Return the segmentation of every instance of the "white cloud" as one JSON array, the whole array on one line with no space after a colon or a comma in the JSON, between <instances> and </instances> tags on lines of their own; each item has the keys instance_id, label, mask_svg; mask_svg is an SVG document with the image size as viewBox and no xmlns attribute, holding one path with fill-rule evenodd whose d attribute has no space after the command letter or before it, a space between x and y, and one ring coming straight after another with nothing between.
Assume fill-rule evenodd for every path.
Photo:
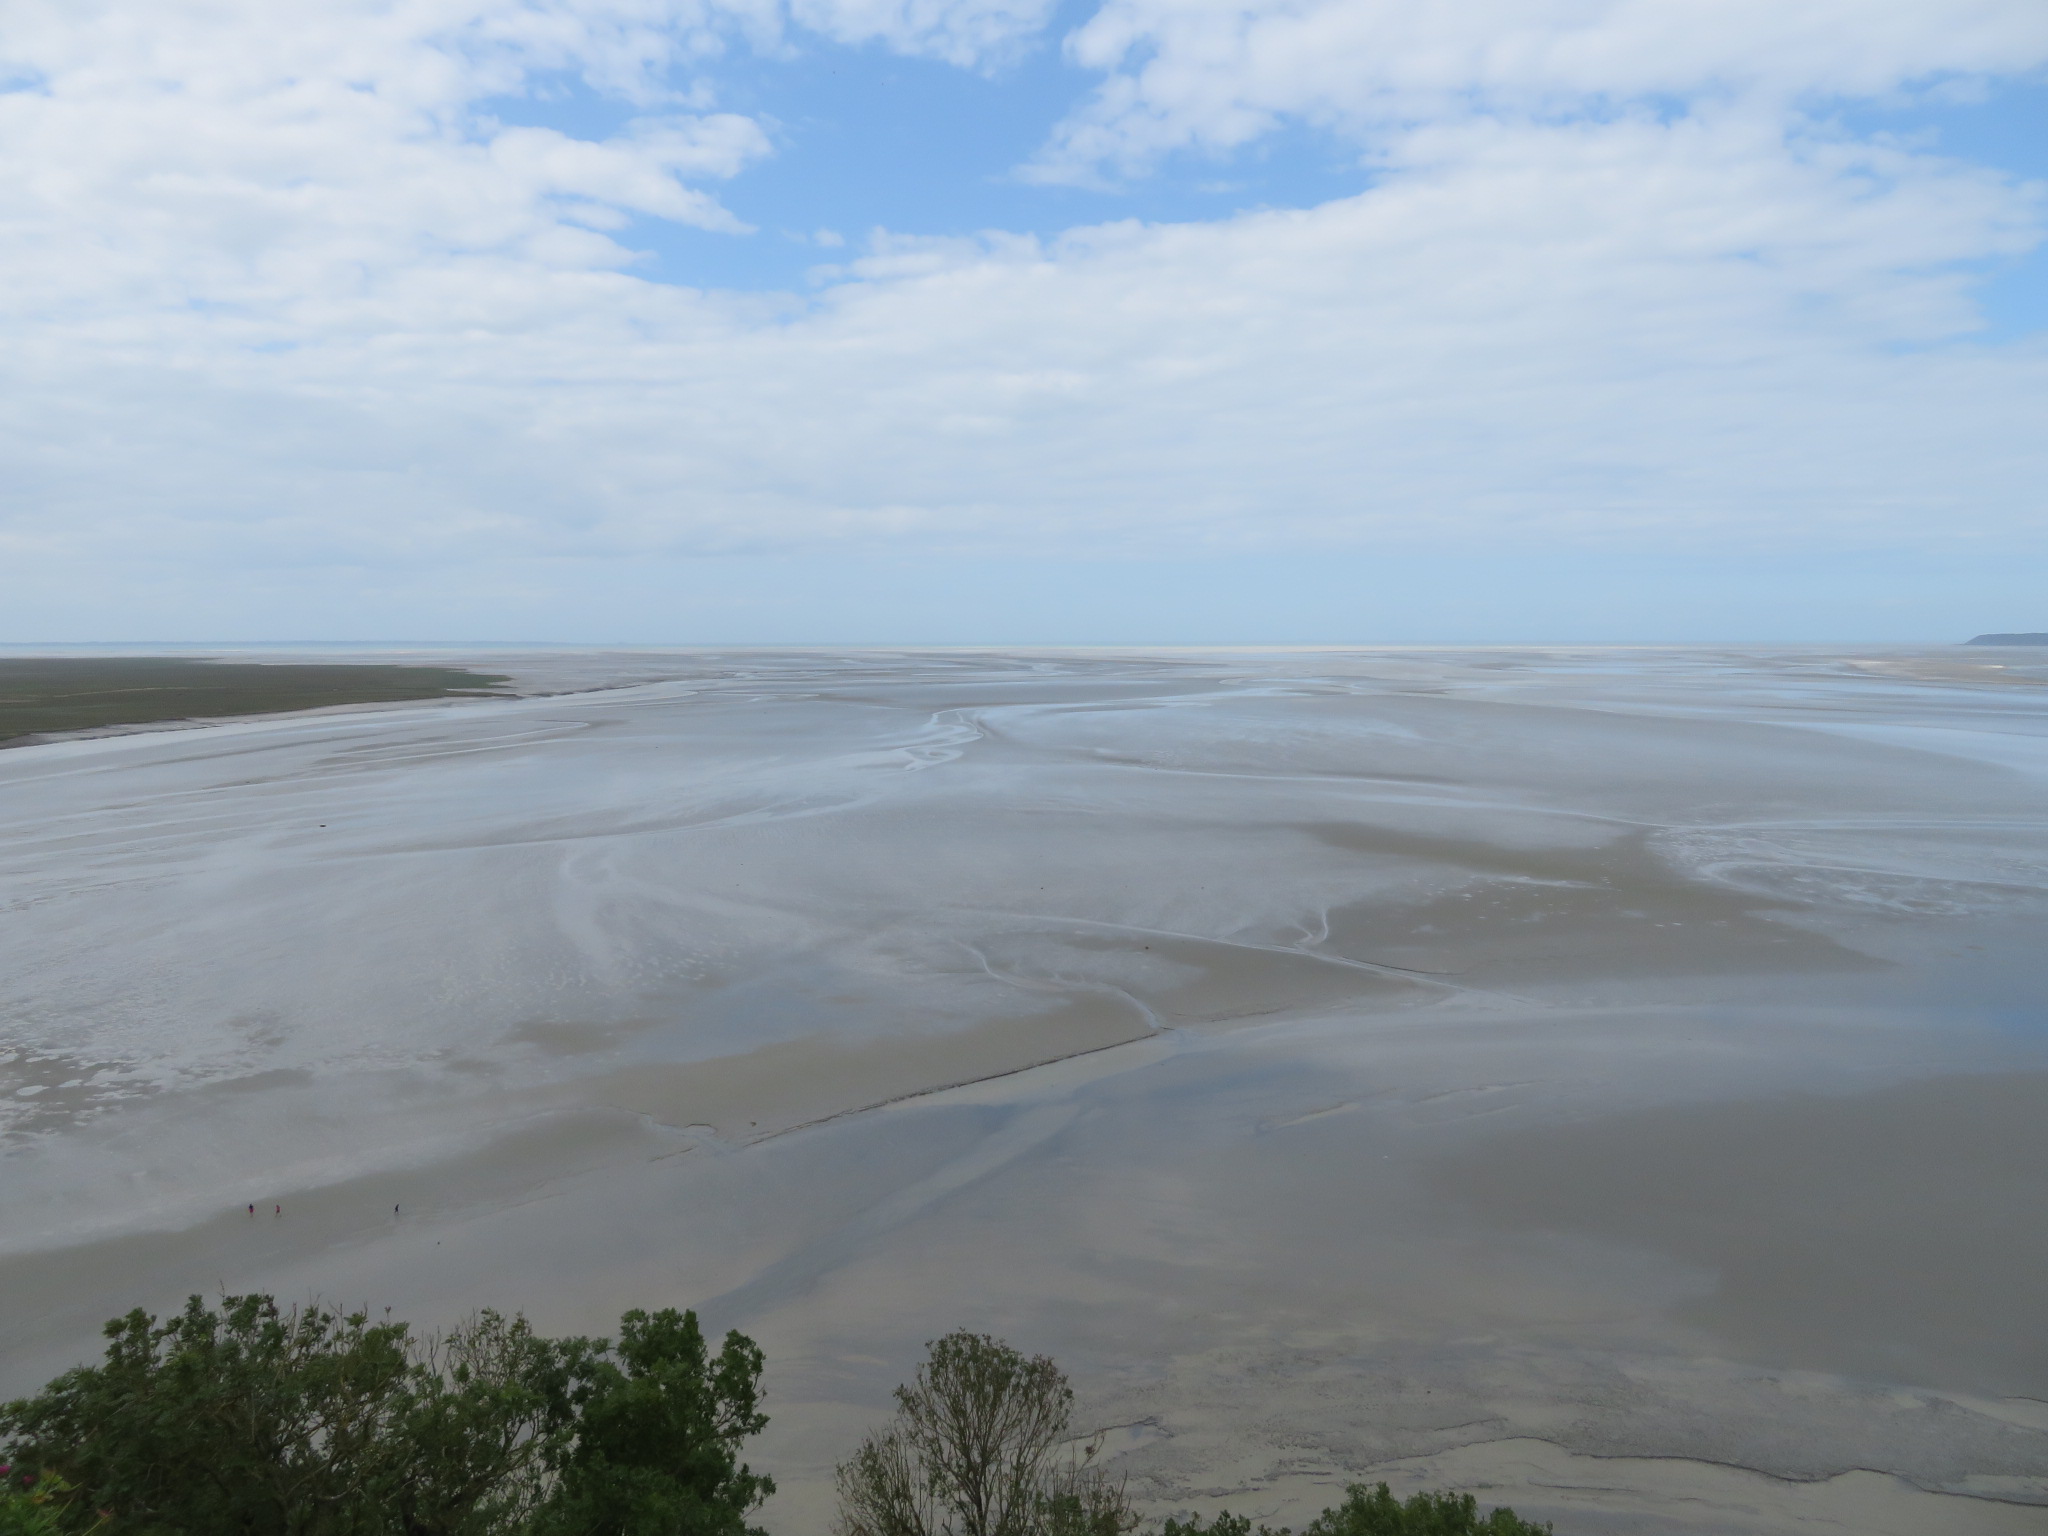
<instances>
[{"instance_id":1,"label":"white cloud","mask_svg":"<svg viewBox=\"0 0 2048 1536\"><path fill-rule=\"evenodd\" d=\"M100 314L117 288L129 303L219 305L252 315L299 294L314 299L447 252L494 252L556 265L627 265L633 253L593 232L643 215L730 233L746 229L702 184L731 177L771 149L761 125L733 113L708 112L705 73L734 42L775 52L794 21L780 0L325 0L282 7L262 0L16 0L0 36L0 225L17 281L3 299L39 316L70 303ZM835 37L970 62L1041 23L1038 0L798 0L798 22ZM602 141L498 121L507 103L548 88L558 74L637 107L634 120Z\"/></svg>"},{"instance_id":2,"label":"white cloud","mask_svg":"<svg viewBox=\"0 0 2048 1536\"><path fill-rule=\"evenodd\" d=\"M1615 0L1110 0L1067 40L1073 61L1109 75L1090 101L1059 127L1033 171L1041 179L1089 181L1106 170L1136 174L1172 150L1234 150L1292 119L1363 137L1394 127L1485 112L1538 116L1657 97L1734 96L1785 102L1810 92L1870 95L1945 72L2013 74L2048 60L2048 7L2033 0Z\"/></svg>"},{"instance_id":3,"label":"white cloud","mask_svg":"<svg viewBox=\"0 0 2048 1536\"><path fill-rule=\"evenodd\" d=\"M1054 8L1052 0L791 0L793 20L825 36L850 45L881 41L898 53L937 59L964 67L984 66L1008 60L1044 27Z\"/></svg>"},{"instance_id":4,"label":"white cloud","mask_svg":"<svg viewBox=\"0 0 2048 1536\"><path fill-rule=\"evenodd\" d=\"M601 142L579 140L547 128L509 128L498 131L487 144L492 165L530 197L567 196L586 199L600 209L632 210L676 222L734 233L748 229L703 191L683 185L680 176L729 177L769 149L766 135L753 120L728 113L706 117L636 121L624 135Z\"/></svg>"},{"instance_id":5,"label":"white cloud","mask_svg":"<svg viewBox=\"0 0 2048 1536\"><path fill-rule=\"evenodd\" d=\"M128 1L21 12L7 67L33 84L0 97L0 582L127 561L190 575L259 566L462 571L481 554L639 559L668 552L860 543L1165 552L1326 544L1497 547L1580 540L1669 548L2038 540L2048 453L2038 429L2048 363L2041 343L1977 344L1969 265L2026 250L2042 234L2042 191L1956 162L1823 135L1753 91L1726 91L1668 119L1632 108L1565 118L1425 107L1432 93L1632 93L1718 80L1763 57L1787 80L1875 87L2027 42L2011 6L1950 4L1945 35L1903 0L1832 65L1801 42L1825 6L1581 6L1549 16L1552 44L1493 9L1496 39L1434 7L1353 4L1345 24L1405 17L1347 96L1340 73L1250 38L1330 12L1236 13L1244 58L1198 90L1164 94L1107 21L1093 43L1144 109L1090 118L1106 137L1072 153L1122 163L1292 113L1370 120L1379 173L1369 191L1321 207L1178 225L1108 224L1049 241L880 239L812 298L699 293L644 280L605 231L636 215L732 228L705 187L766 151L758 125L664 93L663 69L784 24L770 11L486 0L311 6L288 27L258 25L264 7ZM631 124L601 141L494 122L488 104L544 70L581 70L639 104ZM1027 13L967 9L818 20L943 53L945 37L998 37Z\"/></svg>"},{"instance_id":6,"label":"white cloud","mask_svg":"<svg viewBox=\"0 0 2048 1536\"><path fill-rule=\"evenodd\" d=\"M16 549L139 538L226 556L378 562L447 557L487 537L500 550L608 555L869 538L1188 550L1278 543L1562 538L1925 541L2021 533L2037 520L2048 459L2030 426L2048 376L2041 351L1943 347L1972 322L1965 282L1942 264L2031 239L2033 211L2001 181L1894 154L1758 142L1752 123L1446 128L1411 142L1408 159L1372 192L1310 211L1254 214L1219 225L1106 225L1058 241L889 242L806 311L765 314L760 301L693 295L614 274L448 255L363 293L329 292L289 353L251 352L207 318L132 317L108 346L72 334L17 353L10 458L42 466L41 493L16 502ZM77 452L118 432L122 456Z\"/></svg>"},{"instance_id":7,"label":"white cloud","mask_svg":"<svg viewBox=\"0 0 2048 1536\"><path fill-rule=\"evenodd\" d=\"M653 102L652 71L692 48L690 18L674 5L536 7L495 0L307 5L284 12L265 4L103 3L15 6L1 44L0 72L27 83L0 94L0 205L18 309L43 318L70 307L81 320L130 307L219 306L258 325L445 252L521 252L558 261L575 245L579 264L626 262L630 253L565 222L605 223L636 212L719 230L743 227L694 181L728 177L769 147L760 127L734 115L652 110L604 141L575 140L548 129L500 126L483 108L546 70L576 70Z\"/></svg>"}]
</instances>

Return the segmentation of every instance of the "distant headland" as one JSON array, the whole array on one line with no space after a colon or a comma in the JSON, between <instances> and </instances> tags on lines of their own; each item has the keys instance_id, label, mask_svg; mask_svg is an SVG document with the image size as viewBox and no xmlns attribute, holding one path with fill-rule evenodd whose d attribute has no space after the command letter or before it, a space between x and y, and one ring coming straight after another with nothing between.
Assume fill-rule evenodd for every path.
<instances>
[{"instance_id":1,"label":"distant headland","mask_svg":"<svg viewBox=\"0 0 2048 1536\"><path fill-rule=\"evenodd\" d=\"M223 663L201 657L0 657L0 747L26 745L57 734L199 719L220 719L355 704L488 696L507 678L458 668L392 664Z\"/></svg>"},{"instance_id":2,"label":"distant headland","mask_svg":"<svg viewBox=\"0 0 2048 1536\"><path fill-rule=\"evenodd\" d=\"M2048 632L2032 632L2028 633L1996 633L1979 635L1964 643L1971 645L2012 646L2048 646Z\"/></svg>"}]
</instances>

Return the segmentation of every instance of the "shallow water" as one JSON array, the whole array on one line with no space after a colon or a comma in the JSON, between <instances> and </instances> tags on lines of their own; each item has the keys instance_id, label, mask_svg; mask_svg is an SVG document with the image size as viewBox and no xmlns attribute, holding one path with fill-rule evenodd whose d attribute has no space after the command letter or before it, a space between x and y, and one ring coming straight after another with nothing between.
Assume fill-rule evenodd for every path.
<instances>
[{"instance_id":1,"label":"shallow water","mask_svg":"<svg viewBox=\"0 0 2048 1536\"><path fill-rule=\"evenodd\" d=\"M927 1338L955 1324L994 1328L1070 1363L1096 1421L1121 1424L1134 1490L1156 1505L1300 1513L1352 1474L1520 1479L1509 1502L1584 1530L2024 1530L2048 1484L2048 1363L2031 1333L2048 1233L2039 1194L2048 860L2048 690L2041 675L1959 652L1519 649L1512 652L607 653L449 657L514 674L530 697L332 713L34 747L0 754L0 1331L14 1388L78 1358L104 1315L221 1286L346 1295L439 1323L480 1305L524 1306L548 1327L604 1328L623 1305L694 1304L770 1347L777 1533L824 1528L823 1478Z\"/></svg>"}]
</instances>

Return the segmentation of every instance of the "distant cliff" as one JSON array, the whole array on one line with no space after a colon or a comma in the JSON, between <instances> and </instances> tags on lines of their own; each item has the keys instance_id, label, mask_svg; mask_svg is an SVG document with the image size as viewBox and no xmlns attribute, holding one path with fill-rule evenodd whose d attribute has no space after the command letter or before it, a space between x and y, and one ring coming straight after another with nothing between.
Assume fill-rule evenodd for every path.
<instances>
[{"instance_id":1,"label":"distant cliff","mask_svg":"<svg viewBox=\"0 0 2048 1536\"><path fill-rule=\"evenodd\" d=\"M2025 646L2048 646L2048 631L2027 633L1998 633L1979 635L1964 643L1971 645Z\"/></svg>"}]
</instances>

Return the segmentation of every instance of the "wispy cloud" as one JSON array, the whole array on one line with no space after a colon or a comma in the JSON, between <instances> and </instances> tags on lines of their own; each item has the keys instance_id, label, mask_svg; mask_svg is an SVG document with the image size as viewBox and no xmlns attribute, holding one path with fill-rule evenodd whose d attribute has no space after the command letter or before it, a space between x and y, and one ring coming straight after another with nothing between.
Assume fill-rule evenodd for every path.
<instances>
[{"instance_id":1,"label":"wispy cloud","mask_svg":"<svg viewBox=\"0 0 2048 1536\"><path fill-rule=\"evenodd\" d=\"M1876 95L1909 81L1954 74L2019 73L2048 61L2048 11L2029 0L1905 0L1875 8L1854 0L1723 0L1711 5L1664 0L1471 0L1449 5L1418 0L1109 0L1065 41L1072 60L1106 77L1089 101L1059 125L1032 170L1047 179L1091 179L1106 170L1139 174L1176 149L1235 149L1292 120L1304 120L1367 143L1391 130L1482 115L1532 119L1610 114L1633 104L1739 101L1756 110L1782 112L1814 94Z\"/></svg>"}]
</instances>

